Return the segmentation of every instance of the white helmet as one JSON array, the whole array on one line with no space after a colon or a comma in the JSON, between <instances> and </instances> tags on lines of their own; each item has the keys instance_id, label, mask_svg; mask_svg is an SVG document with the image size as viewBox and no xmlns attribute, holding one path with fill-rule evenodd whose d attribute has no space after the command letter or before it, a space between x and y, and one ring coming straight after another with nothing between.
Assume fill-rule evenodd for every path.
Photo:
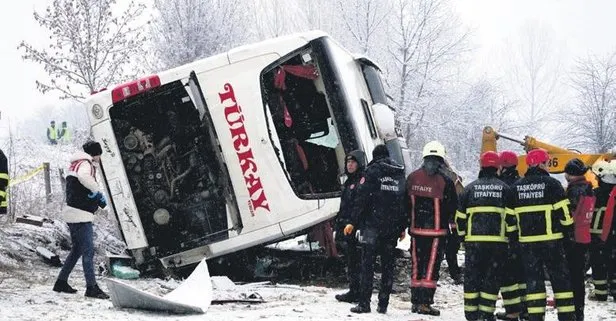
<instances>
[{"instance_id":1,"label":"white helmet","mask_svg":"<svg viewBox=\"0 0 616 321\"><path fill-rule=\"evenodd\" d=\"M436 156L440 157L444 159L446 152L445 153L445 148L440 142L436 141L431 141L426 144L423 149L423 157L430 156Z\"/></svg>"}]
</instances>

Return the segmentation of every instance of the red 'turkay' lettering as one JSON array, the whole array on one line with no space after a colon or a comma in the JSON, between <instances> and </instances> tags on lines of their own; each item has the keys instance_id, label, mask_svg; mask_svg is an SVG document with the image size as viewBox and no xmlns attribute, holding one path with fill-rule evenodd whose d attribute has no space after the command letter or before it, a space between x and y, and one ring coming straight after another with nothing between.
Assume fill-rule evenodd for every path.
<instances>
[{"instance_id":1,"label":"red 'turkay' lettering","mask_svg":"<svg viewBox=\"0 0 616 321\"><path fill-rule=\"evenodd\" d=\"M244 126L244 118L241 108L237 103L233 88L228 82L224 86L225 91L219 94L220 101L223 105L227 100L232 104L227 104L224 108L225 117L229 127L233 142L245 182L245 184L250 196L250 201L252 205L252 209L263 208L269 212L270 210L268 201L258 173L258 167L256 163L249 143L249 139Z\"/></svg>"}]
</instances>

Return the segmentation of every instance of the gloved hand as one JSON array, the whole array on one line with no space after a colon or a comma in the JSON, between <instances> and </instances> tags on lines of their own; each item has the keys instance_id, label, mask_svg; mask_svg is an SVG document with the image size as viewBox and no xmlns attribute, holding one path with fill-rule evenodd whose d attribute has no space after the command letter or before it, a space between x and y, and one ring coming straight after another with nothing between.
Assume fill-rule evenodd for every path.
<instances>
[{"instance_id":1,"label":"gloved hand","mask_svg":"<svg viewBox=\"0 0 616 321\"><path fill-rule=\"evenodd\" d=\"M354 226L351 224L347 224L344 229L343 232L344 230L344 235L346 236L351 235L352 231L353 233Z\"/></svg>"},{"instance_id":2,"label":"gloved hand","mask_svg":"<svg viewBox=\"0 0 616 321\"><path fill-rule=\"evenodd\" d=\"M88 198L96 200L100 200L103 196L104 197L102 193L100 191L95 193L93 192L92 192L88 194Z\"/></svg>"},{"instance_id":3,"label":"gloved hand","mask_svg":"<svg viewBox=\"0 0 616 321\"><path fill-rule=\"evenodd\" d=\"M101 198L99 199L98 204L99 207L105 209L107 205L107 201L104 195L101 194Z\"/></svg>"}]
</instances>

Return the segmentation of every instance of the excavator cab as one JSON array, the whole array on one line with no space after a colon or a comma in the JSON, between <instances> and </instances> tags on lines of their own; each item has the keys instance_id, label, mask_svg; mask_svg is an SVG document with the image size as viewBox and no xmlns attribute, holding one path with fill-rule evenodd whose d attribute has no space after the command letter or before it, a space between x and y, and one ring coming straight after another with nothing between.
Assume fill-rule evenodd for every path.
<instances>
[{"instance_id":1,"label":"excavator cab","mask_svg":"<svg viewBox=\"0 0 616 321\"><path fill-rule=\"evenodd\" d=\"M577 151L556 146L539 140L531 136L526 136L522 139L516 139L509 135L495 131L492 127L488 126L483 128L481 153L488 151L497 151L497 140L501 138L518 143L523 147L527 154L531 150L541 148L546 150L550 156L548 163L548 169L550 173L555 174L563 173L566 165L572 159L577 158L590 168L594 164L603 160L608 161L614 158L614 154L607 153L605 154L584 154ZM529 167L526 164L526 155L518 155L518 164L517 168L522 177ZM598 184L596 176L589 170L586 175L587 180L590 181L595 188Z\"/></svg>"}]
</instances>

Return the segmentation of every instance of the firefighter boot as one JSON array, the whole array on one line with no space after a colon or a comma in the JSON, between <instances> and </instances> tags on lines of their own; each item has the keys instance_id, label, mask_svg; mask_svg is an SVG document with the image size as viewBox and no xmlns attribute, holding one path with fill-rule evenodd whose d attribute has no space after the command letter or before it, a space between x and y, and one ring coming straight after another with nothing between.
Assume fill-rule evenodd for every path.
<instances>
[{"instance_id":1,"label":"firefighter boot","mask_svg":"<svg viewBox=\"0 0 616 321\"><path fill-rule=\"evenodd\" d=\"M358 301L358 296L354 293L350 291L349 292L342 294L335 295L335 299L341 302L353 303L357 303L359 300Z\"/></svg>"},{"instance_id":2,"label":"firefighter boot","mask_svg":"<svg viewBox=\"0 0 616 321\"><path fill-rule=\"evenodd\" d=\"M61 292L68 293L75 293L78 291L77 290L71 287L67 282L67 281L56 280L55 285L54 283L53 291L63 293Z\"/></svg>"},{"instance_id":3,"label":"firefighter boot","mask_svg":"<svg viewBox=\"0 0 616 321\"><path fill-rule=\"evenodd\" d=\"M432 307L431 305L427 304L420 304L416 305L413 305L412 310L412 312L420 314L436 316L440 316L440 312L439 310Z\"/></svg>"}]
</instances>

